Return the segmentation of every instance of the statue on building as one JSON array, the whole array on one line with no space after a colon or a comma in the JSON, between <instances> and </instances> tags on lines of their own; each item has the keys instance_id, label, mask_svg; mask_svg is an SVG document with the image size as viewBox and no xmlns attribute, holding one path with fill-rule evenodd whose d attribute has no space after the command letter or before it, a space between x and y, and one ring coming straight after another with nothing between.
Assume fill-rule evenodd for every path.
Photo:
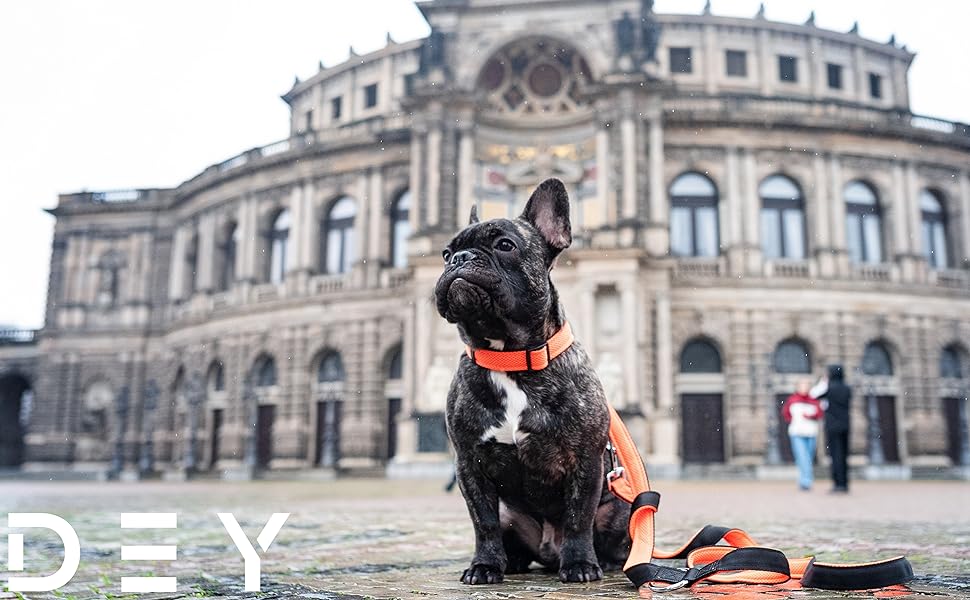
<instances>
[{"instance_id":1,"label":"statue on building","mask_svg":"<svg viewBox=\"0 0 970 600\"><path fill-rule=\"evenodd\" d=\"M625 11L621 19L615 23L615 29L617 53L618 58L623 57L632 56L636 49L636 37L635 24L628 11Z\"/></svg>"},{"instance_id":2,"label":"statue on building","mask_svg":"<svg viewBox=\"0 0 970 600\"><path fill-rule=\"evenodd\" d=\"M443 67L445 63L445 35L440 29L433 27L430 34L421 47L419 71L423 74L428 74L432 69Z\"/></svg>"},{"instance_id":3,"label":"statue on building","mask_svg":"<svg viewBox=\"0 0 970 600\"><path fill-rule=\"evenodd\" d=\"M653 0L641 0L641 40L643 63L656 63L657 59L656 54L661 32L661 27L659 23L656 19L653 10Z\"/></svg>"}]
</instances>

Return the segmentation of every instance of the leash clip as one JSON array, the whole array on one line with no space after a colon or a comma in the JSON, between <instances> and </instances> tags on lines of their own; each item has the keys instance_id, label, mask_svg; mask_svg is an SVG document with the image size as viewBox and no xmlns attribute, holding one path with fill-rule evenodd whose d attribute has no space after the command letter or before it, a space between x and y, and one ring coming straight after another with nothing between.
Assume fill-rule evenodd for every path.
<instances>
[{"instance_id":1,"label":"leash clip","mask_svg":"<svg viewBox=\"0 0 970 600\"><path fill-rule=\"evenodd\" d=\"M609 453L611 469L606 475L607 482L611 482L622 477L623 477L625 470L619 463L616 449L611 442L607 442L607 450Z\"/></svg>"},{"instance_id":2,"label":"leash clip","mask_svg":"<svg viewBox=\"0 0 970 600\"><path fill-rule=\"evenodd\" d=\"M665 586L657 586L652 583L648 584L649 589L653 592L664 593L678 590L688 586L690 583L689 579L684 579L676 583Z\"/></svg>"}]
</instances>

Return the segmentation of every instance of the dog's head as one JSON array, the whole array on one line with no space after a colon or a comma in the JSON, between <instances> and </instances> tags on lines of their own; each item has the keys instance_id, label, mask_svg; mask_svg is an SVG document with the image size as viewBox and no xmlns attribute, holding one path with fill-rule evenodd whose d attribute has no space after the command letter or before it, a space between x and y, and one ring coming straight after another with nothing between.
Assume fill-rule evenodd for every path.
<instances>
[{"instance_id":1,"label":"dog's head","mask_svg":"<svg viewBox=\"0 0 970 600\"><path fill-rule=\"evenodd\" d=\"M539 185L530 197L522 214L516 219L494 219L480 223L473 207L469 224L453 238L442 252L446 266L435 287L436 306L439 313L450 322L457 324L464 340L478 347L502 349L510 344L522 345L532 340L558 302L548 275L559 253L572 243L568 197L562 182L557 179L548 179Z\"/></svg>"}]
</instances>

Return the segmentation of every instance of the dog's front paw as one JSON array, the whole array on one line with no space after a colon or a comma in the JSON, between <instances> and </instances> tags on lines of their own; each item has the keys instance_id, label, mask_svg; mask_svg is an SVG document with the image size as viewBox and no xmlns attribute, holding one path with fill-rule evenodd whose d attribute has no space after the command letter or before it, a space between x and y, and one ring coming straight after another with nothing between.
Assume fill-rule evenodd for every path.
<instances>
[{"instance_id":1,"label":"dog's front paw","mask_svg":"<svg viewBox=\"0 0 970 600\"><path fill-rule=\"evenodd\" d=\"M598 564L581 561L562 566L559 571L560 580L565 583L572 582L590 582L600 580L604 574Z\"/></svg>"},{"instance_id":2,"label":"dog's front paw","mask_svg":"<svg viewBox=\"0 0 970 600\"><path fill-rule=\"evenodd\" d=\"M493 584L502 583L504 579L503 570L497 566L481 564L472 564L469 568L465 570L461 578L461 582L468 585L485 584Z\"/></svg>"}]
</instances>

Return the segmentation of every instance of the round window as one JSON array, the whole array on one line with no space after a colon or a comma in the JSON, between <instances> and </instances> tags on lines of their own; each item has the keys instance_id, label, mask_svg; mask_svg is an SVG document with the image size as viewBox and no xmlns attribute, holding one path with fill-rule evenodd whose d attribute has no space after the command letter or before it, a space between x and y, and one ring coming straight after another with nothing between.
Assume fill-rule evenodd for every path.
<instances>
[{"instance_id":1,"label":"round window","mask_svg":"<svg viewBox=\"0 0 970 600\"><path fill-rule=\"evenodd\" d=\"M540 63L531 70L528 81L530 89L537 95L541 97L550 97L556 95L562 87L563 81L562 75L558 69L547 63Z\"/></svg>"}]
</instances>

